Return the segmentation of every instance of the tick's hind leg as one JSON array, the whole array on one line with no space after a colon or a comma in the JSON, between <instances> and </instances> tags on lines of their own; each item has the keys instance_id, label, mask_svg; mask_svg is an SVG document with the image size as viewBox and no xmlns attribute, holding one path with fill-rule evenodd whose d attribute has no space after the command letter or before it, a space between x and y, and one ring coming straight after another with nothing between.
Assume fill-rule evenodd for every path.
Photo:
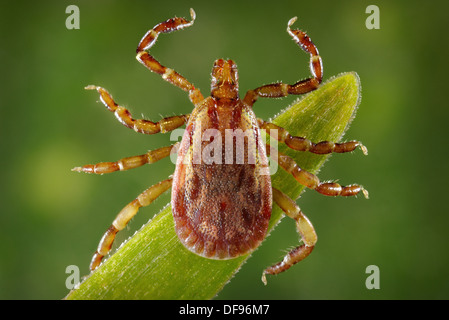
<instances>
[{"instance_id":1,"label":"tick's hind leg","mask_svg":"<svg viewBox=\"0 0 449 320\"><path fill-rule=\"evenodd\" d=\"M272 123L265 121L261 119L258 119L259 127L266 130L270 134L273 132L270 130L276 130L276 135L274 138L280 142L284 143L290 148L294 150L301 151L305 151L317 154L342 153L350 152L354 151L358 146L366 156L369 153L366 147L358 141L352 141L341 143L336 143L328 141L323 141L315 143L305 138L291 135L289 133L287 130Z\"/></svg>"},{"instance_id":2,"label":"tick's hind leg","mask_svg":"<svg viewBox=\"0 0 449 320\"><path fill-rule=\"evenodd\" d=\"M358 184L343 186L335 182L321 182L317 176L299 167L292 158L267 145L267 152L271 157L275 161L286 171L292 175L299 183L324 195L331 196L355 196L361 192L368 199L368 191Z\"/></svg>"},{"instance_id":3,"label":"tick's hind leg","mask_svg":"<svg viewBox=\"0 0 449 320\"><path fill-rule=\"evenodd\" d=\"M124 207L119 213L111 225L103 236L93 257L89 268L93 271L99 266L104 256L108 254L111 248L118 231L122 230L137 213L139 209L144 206L148 206L150 204L164 192L170 188L172 184L172 179L167 179L149 188L143 192L134 200Z\"/></svg>"},{"instance_id":4,"label":"tick's hind leg","mask_svg":"<svg viewBox=\"0 0 449 320\"><path fill-rule=\"evenodd\" d=\"M169 33L193 25L195 18L195 13L193 9L190 9L190 12L192 20L188 21L185 19L176 17L168 20L157 25L152 29L147 32L141 40L136 51L137 53L136 59L150 70L161 75L163 79L187 92L192 103L196 105L196 104L204 99L200 91L193 86L190 82L181 75L172 69L163 66L152 56L148 52L155 43L160 33Z\"/></svg>"},{"instance_id":5,"label":"tick's hind leg","mask_svg":"<svg viewBox=\"0 0 449 320\"><path fill-rule=\"evenodd\" d=\"M71 170L73 171L98 174L110 173L117 171L123 171L139 167L145 164L151 164L164 158L169 156L171 152L175 145L164 147L154 150L152 150L143 155L133 156L121 159L115 162L105 162L99 163L92 165L87 165L80 167L76 167Z\"/></svg>"},{"instance_id":6,"label":"tick's hind leg","mask_svg":"<svg viewBox=\"0 0 449 320\"><path fill-rule=\"evenodd\" d=\"M96 90L100 95L100 99L109 111L113 112L117 119L125 126L132 129L137 132L147 134L155 134L160 132L164 133L165 132L171 131L185 124L188 120L189 115L184 115L168 117L160 120L158 123L143 119L133 119L129 111L125 108L117 104L107 90L98 86L90 85L84 88L90 90Z\"/></svg>"},{"instance_id":7,"label":"tick's hind leg","mask_svg":"<svg viewBox=\"0 0 449 320\"><path fill-rule=\"evenodd\" d=\"M282 261L264 270L262 276L262 280L264 284L267 284L266 278L266 274L274 275L285 271L293 265L306 258L312 251L317 241L317 236L312 224L302 212L295 202L282 192L274 188L273 189L273 200L285 213L288 216L296 221L296 227L298 232L301 236L303 244L288 252Z\"/></svg>"}]
</instances>

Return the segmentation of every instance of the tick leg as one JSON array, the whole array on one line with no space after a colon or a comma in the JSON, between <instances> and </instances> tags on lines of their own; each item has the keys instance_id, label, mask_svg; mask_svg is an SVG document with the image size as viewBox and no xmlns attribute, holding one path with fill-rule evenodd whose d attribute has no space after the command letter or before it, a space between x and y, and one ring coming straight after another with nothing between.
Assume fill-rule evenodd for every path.
<instances>
[{"instance_id":1,"label":"tick leg","mask_svg":"<svg viewBox=\"0 0 449 320\"><path fill-rule=\"evenodd\" d=\"M147 32L141 40L136 51L137 53L136 59L150 70L161 75L163 79L189 93L189 97L193 104L195 105L204 99L200 91L193 86L188 80L172 69L163 66L152 56L148 52L155 43L160 33L169 33L193 25L196 16L194 10L190 8L190 12L192 20L188 22L186 19L177 17L169 19L166 21L158 24L152 29Z\"/></svg>"},{"instance_id":2,"label":"tick leg","mask_svg":"<svg viewBox=\"0 0 449 320\"><path fill-rule=\"evenodd\" d=\"M93 256L90 266L90 268L93 272L100 264L103 258L111 249L114 240L118 231L122 230L137 213L139 209L144 206L148 206L150 204L164 192L170 188L172 184L172 179L167 179L149 188L143 192L134 200L124 207L119 213L111 225L107 230L100 241L97 250Z\"/></svg>"},{"instance_id":3,"label":"tick leg","mask_svg":"<svg viewBox=\"0 0 449 320\"><path fill-rule=\"evenodd\" d=\"M357 141L351 141L343 143L336 143L327 141L323 141L315 143L305 138L291 135L289 133L286 129L269 122L265 122L263 119L258 119L259 126L261 129L265 129L269 134L271 129L277 130L277 135L276 139L280 142L284 143L290 148L294 150L301 151L306 151L317 154L342 153L350 152L354 150L359 147L366 156L368 154L368 150L364 145Z\"/></svg>"},{"instance_id":4,"label":"tick leg","mask_svg":"<svg viewBox=\"0 0 449 320\"><path fill-rule=\"evenodd\" d=\"M259 97L264 97L271 98L284 97L291 94L297 95L306 93L317 89L322 81L323 75L323 67L321 58L319 54L318 50L306 33L298 29L291 30L290 26L298 19L295 17L290 19L288 23L287 31L297 44L306 52L310 54L310 69L312 77L298 82L292 85L281 83L268 84L247 92L243 100L248 106L252 106Z\"/></svg>"},{"instance_id":5,"label":"tick leg","mask_svg":"<svg viewBox=\"0 0 449 320\"><path fill-rule=\"evenodd\" d=\"M285 213L288 216L296 221L296 228L302 239L303 244L290 251L284 258L282 261L264 270L262 276L262 280L265 285L267 284L266 278L266 274L274 275L285 271L293 265L306 258L312 251L317 241L317 236L313 226L306 216L302 212L295 202L282 192L274 188L273 189L273 200Z\"/></svg>"},{"instance_id":6,"label":"tick leg","mask_svg":"<svg viewBox=\"0 0 449 320\"><path fill-rule=\"evenodd\" d=\"M145 164L151 164L160 160L170 155L172 150L175 145L169 146L150 151L143 155L133 156L121 159L115 162L103 162L92 165L87 165L80 167L76 167L71 170L73 171L98 174L110 173L117 171L123 171L139 167Z\"/></svg>"},{"instance_id":7,"label":"tick leg","mask_svg":"<svg viewBox=\"0 0 449 320\"><path fill-rule=\"evenodd\" d=\"M189 115L184 115L168 117L160 120L158 123L143 119L133 119L129 111L116 103L108 91L101 87L92 85L90 85L84 88L90 90L96 90L100 95L100 99L109 111L113 112L118 120L125 126L132 129L137 132L147 134L155 134L160 132L164 133L175 129L185 124L188 120Z\"/></svg>"},{"instance_id":8,"label":"tick leg","mask_svg":"<svg viewBox=\"0 0 449 320\"><path fill-rule=\"evenodd\" d=\"M364 196L368 199L368 191L361 186L356 184L345 186L341 186L340 184L333 182L321 182L317 176L299 167L292 158L276 150L273 150L271 146L267 145L267 152L271 157L275 161L285 170L293 176L299 183L324 195L331 196L354 196L362 192Z\"/></svg>"}]
</instances>

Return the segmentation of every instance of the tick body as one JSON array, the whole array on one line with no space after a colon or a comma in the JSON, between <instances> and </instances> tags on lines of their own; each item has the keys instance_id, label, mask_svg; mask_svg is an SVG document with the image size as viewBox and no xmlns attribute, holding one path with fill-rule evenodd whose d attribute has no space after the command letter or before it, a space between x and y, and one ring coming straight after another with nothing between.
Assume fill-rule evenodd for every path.
<instances>
[{"instance_id":1,"label":"tick body","mask_svg":"<svg viewBox=\"0 0 449 320\"><path fill-rule=\"evenodd\" d=\"M191 114L166 118L156 122L133 118L128 110L118 105L106 90L97 86L86 86L90 90L97 90L103 103L123 125L140 133L149 134L171 131L185 124L186 128L181 143L154 150L138 156L127 157L115 162L105 162L73 168L74 171L100 174L131 169L163 159L173 152L178 153L175 171L173 176L145 190L121 210L101 240L91 262L90 270L95 270L110 250L117 233L125 227L142 206L147 206L161 194L171 188L172 192L171 201L176 233L185 247L196 254L213 259L229 259L246 254L258 247L265 237L274 203L296 222L296 228L301 237L301 244L286 255L282 261L264 270L261 278L266 284L266 274L277 274L286 270L309 255L315 246L317 236L311 223L292 199L279 190L272 188L268 163L268 155L300 183L325 195L332 196L354 196L361 192L367 197L367 191L358 185L342 186L336 183L321 182L316 176L302 169L289 157L266 145L261 136L261 129L278 133L273 136L293 150L322 154L351 152L359 146L365 154L367 149L357 141L338 143L323 141L315 143L304 137L292 136L284 129L256 117L252 107L259 97L271 98L302 94L315 90L320 85L323 75L322 62L316 47L304 32L290 28L297 18L290 19L286 30L293 39L310 57L311 77L291 85L282 83L268 84L247 92L242 100L239 96L237 67L233 60L216 59L212 69L211 95L206 98L185 78L175 71L160 64L149 52L161 33L167 33L191 26L195 18L195 12L191 9L191 20L173 18L159 24L145 34L137 48L137 60L150 70L161 75L163 79L187 92L194 108Z\"/></svg>"},{"instance_id":2,"label":"tick body","mask_svg":"<svg viewBox=\"0 0 449 320\"><path fill-rule=\"evenodd\" d=\"M218 80L219 86L213 88L211 97L204 99L192 112L179 149L172 190L172 208L176 231L182 243L190 250L204 257L222 259L233 258L255 249L265 237L272 208L272 193L266 151L260 135L257 119L252 109L240 101L236 89L236 67L233 61L220 59L215 62L211 77ZM220 145L213 151L222 150L221 154L217 152L220 158L195 160L194 150L205 150L212 143L209 138L211 132ZM246 133L246 138L240 149L233 141L236 132ZM235 163L240 152L245 153L240 164ZM248 148L249 142L253 140L255 148ZM202 152L200 156L211 156Z\"/></svg>"}]
</instances>

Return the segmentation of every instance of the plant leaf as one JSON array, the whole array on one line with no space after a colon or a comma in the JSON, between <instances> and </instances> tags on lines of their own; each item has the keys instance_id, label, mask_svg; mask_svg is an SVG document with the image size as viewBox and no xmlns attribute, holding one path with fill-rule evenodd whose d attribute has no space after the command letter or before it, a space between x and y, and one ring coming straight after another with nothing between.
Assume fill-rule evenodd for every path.
<instances>
[{"instance_id":1,"label":"plant leaf","mask_svg":"<svg viewBox=\"0 0 449 320\"><path fill-rule=\"evenodd\" d=\"M170 206L167 206L131 238L125 243L94 272L93 272L80 284L79 288L71 291L65 299L211 299L220 291L239 269L251 254L228 260L211 260L193 254L181 244L176 235ZM328 81L317 90L306 95L275 117L272 122L286 129L293 135L306 137L315 142L326 140L339 141L353 118L360 100L360 82L357 73L344 73ZM280 143L279 151L290 156L304 169L313 173L317 172L328 156L294 151ZM273 187L277 188L294 199L298 198L303 188L295 179L280 168L272 177ZM274 205L270 225L270 230L279 222L283 215L278 207ZM261 273L266 266L261 266Z\"/></svg>"}]
</instances>

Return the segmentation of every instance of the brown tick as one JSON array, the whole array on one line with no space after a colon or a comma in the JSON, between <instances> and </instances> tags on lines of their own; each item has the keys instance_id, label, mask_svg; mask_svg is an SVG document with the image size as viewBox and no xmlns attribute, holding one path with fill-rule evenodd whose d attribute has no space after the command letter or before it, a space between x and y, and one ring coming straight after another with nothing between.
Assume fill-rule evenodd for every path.
<instances>
[{"instance_id":1,"label":"brown tick","mask_svg":"<svg viewBox=\"0 0 449 320\"><path fill-rule=\"evenodd\" d=\"M191 21L175 17L159 24L145 34L137 48L137 60L148 69L161 75L163 79L187 92L194 108L191 114L165 118L156 123L141 119L133 119L128 110L118 105L104 88L91 85L85 89L98 91L101 100L123 125L140 133L151 134L168 132L186 124L186 129L180 143L154 150L142 155L125 158L115 162L106 162L74 168L74 171L100 174L131 169L160 160L174 152L178 153L174 176L147 189L121 210L102 238L91 262L90 270L96 269L105 255L109 252L118 231L122 230L143 206L147 206L167 189L172 188L171 202L176 232L180 240L188 250L206 258L217 259L232 259L256 249L265 237L272 210L273 200L290 217L294 219L303 243L289 252L282 261L264 270L262 280L266 283L266 274L277 274L286 270L309 255L314 248L317 238L313 226L294 201L282 192L272 187L267 162L267 152L285 170L294 176L300 184L329 196L353 196L362 191L367 197L367 191L358 185L342 186L336 183L323 183L314 175L300 168L289 156L267 149L260 135L260 130L268 130L280 142L295 150L321 154L350 152L359 146L365 154L367 149L359 142L336 143L325 141L314 143L305 138L290 135L285 129L257 118L251 108L259 97L276 98L307 93L318 88L323 78L322 61L316 47L305 33L297 29L291 29L296 17L288 22L287 32L304 51L310 54L310 68L312 77L290 85L282 83L268 84L247 92L243 99L239 99L237 65L231 60L218 59L214 63L212 71L211 95L206 98L189 81L172 69L163 66L149 54L149 50L155 43L160 33L168 33L193 25L196 13L191 9Z\"/></svg>"}]
</instances>

